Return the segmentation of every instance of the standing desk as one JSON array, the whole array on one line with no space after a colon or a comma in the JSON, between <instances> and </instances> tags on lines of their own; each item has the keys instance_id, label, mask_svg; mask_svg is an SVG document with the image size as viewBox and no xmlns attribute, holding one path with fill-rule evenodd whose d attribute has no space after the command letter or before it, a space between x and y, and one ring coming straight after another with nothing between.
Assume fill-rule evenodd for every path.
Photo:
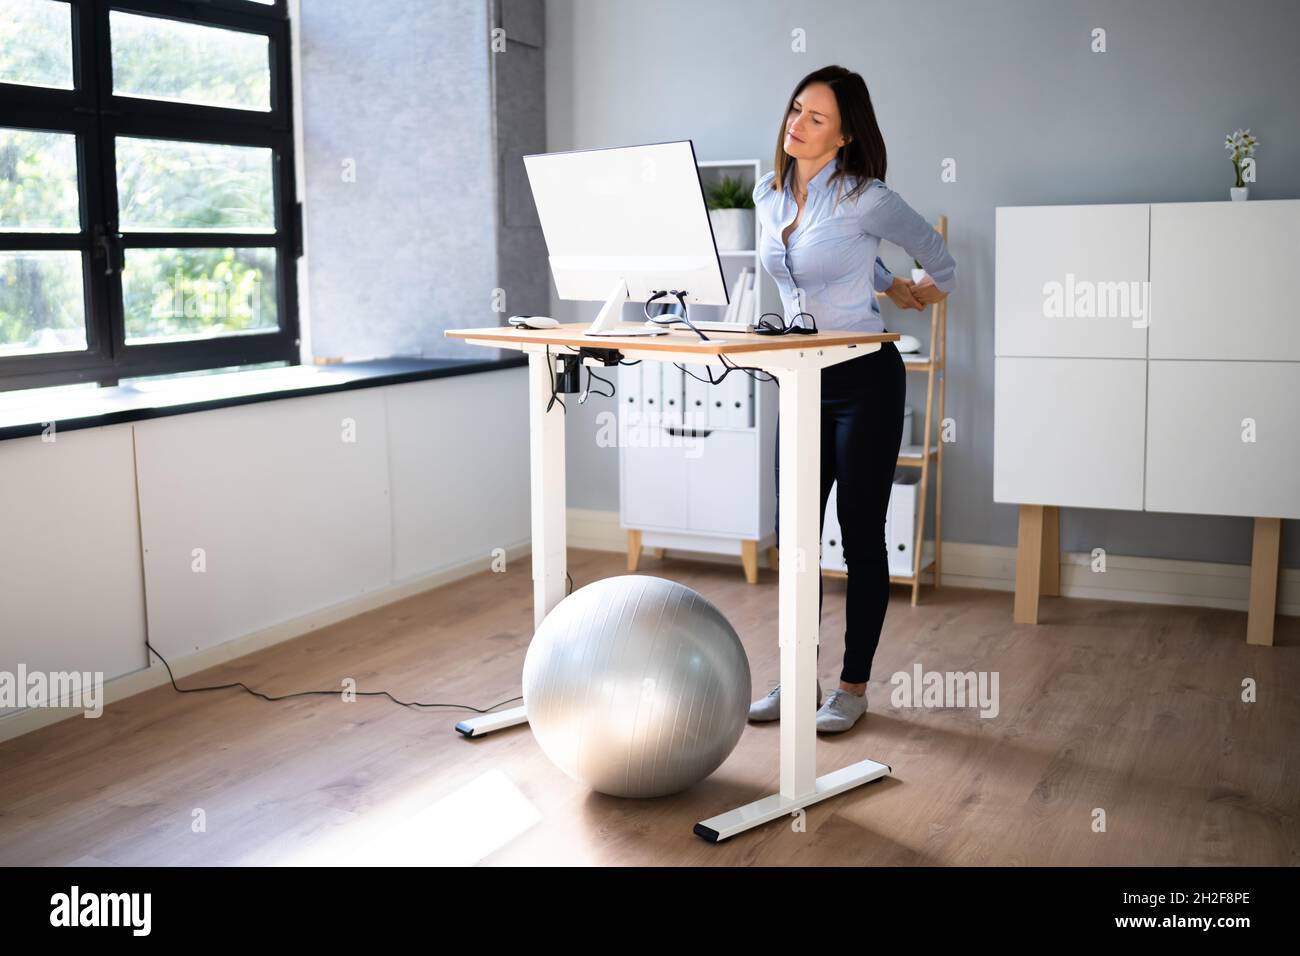
<instances>
[{"instance_id":1,"label":"standing desk","mask_svg":"<svg viewBox=\"0 0 1300 956\"><path fill-rule=\"evenodd\" d=\"M444 331L446 335L475 345L520 350L529 356L531 512L535 628L565 595L566 567L565 411L556 403L549 413L555 359L583 347L619 350L624 360L720 364L718 357L772 374L779 382L779 412L784 428L779 445L779 634L781 696L779 792L697 823L693 832L714 843L891 773L889 765L866 759L821 776L816 776L816 675L819 634L820 462L821 369L878 350L883 342L898 340L898 333L821 332L815 335L762 336L751 333L706 331L708 342L686 328L655 336L584 336L588 323L580 321L541 331L502 326ZM455 729L469 738L528 721L523 706L462 721Z\"/></svg>"}]
</instances>

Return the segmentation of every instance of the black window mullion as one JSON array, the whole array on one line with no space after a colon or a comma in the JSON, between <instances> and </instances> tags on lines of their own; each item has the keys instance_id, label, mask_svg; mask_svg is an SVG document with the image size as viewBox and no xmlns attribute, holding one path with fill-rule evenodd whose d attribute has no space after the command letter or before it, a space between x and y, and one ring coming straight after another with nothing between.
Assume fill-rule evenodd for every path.
<instances>
[{"instance_id":1,"label":"black window mullion","mask_svg":"<svg viewBox=\"0 0 1300 956\"><path fill-rule=\"evenodd\" d=\"M113 365L121 352L121 304L120 277L113 274L116 251L113 246L116 239L116 190L113 141L104 121L104 111L109 105L105 91L111 83L111 70L106 43L107 31L107 9L104 4L90 0L78 0L86 33L79 58L87 85L95 103L93 142L85 151L94 161L83 184L93 216L91 270L94 281L95 300L94 331L98 345L97 352L105 365Z\"/></svg>"},{"instance_id":2,"label":"black window mullion","mask_svg":"<svg viewBox=\"0 0 1300 956\"><path fill-rule=\"evenodd\" d=\"M269 47L269 57L271 109L266 113L254 111L117 96L112 91L111 73L104 78L103 108L120 112L182 119L200 117L204 123L244 123L261 128L289 129L291 115L289 69L290 33L287 19L273 14L274 8L261 8L254 4L246 4L251 10L235 9L206 2L189 4L173 0L94 0L102 10L105 52L109 50L108 10L115 10L266 35Z\"/></svg>"},{"instance_id":3,"label":"black window mullion","mask_svg":"<svg viewBox=\"0 0 1300 956\"><path fill-rule=\"evenodd\" d=\"M230 0L72 0L74 91L61 91L0 84L0 124L76 132L82 225L80 234L0 234L0 248L76 248L81 250L85 296L87 351L0 358L0 389L152 374L273 361L298 362L296 211L289 23L285 0L272 7ZM275 233L119 233L115 147L119 135L271 148L272 156ZM126 347L122 273L117 269L128 248L258 247L274 249L277 330ZM113 9L265 34L268 38L271 111L260 112L114 96L110 58L109 12ZM100 234L111 241L110 259L96 241Z\"/></svg>"},{"instance_id":4,"label":"black window mullion","mask_svg":"<svg viewBox=\"0 0 1300 956\"><path fill-rule=\"evenodd\" d=\"M60 109L48 111L29 109L1 113L0 125L12 128L68 134L76 138L75 158L78 189L78 232L0 232L0 251L66 250L79 252L81 266L83 319L87 343L86 351L5 356L0 359L0 383L10 373L16 371L38 372L48 368L85 368L105 363L109 356L106 341L98 329L96 321L103 304L94 261L93 230L96 215L98 171L95 155L95 119L85 111L74 111L66 105Z\"/></svg>"}]
</instances>

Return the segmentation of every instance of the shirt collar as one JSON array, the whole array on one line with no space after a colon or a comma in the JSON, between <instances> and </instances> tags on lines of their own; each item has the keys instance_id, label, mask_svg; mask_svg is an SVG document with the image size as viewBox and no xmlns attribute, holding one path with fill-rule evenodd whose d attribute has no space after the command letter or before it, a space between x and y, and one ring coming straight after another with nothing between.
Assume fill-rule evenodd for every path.
<instances>
[{"instance_id":1,"label":"shirt collar","mask_svg":"<svg viewBox=\"0 0 1300 956\"><path fill-rule=\"evenodd\" d=\"M829 162L813 177L808 186L809 192L819 191L826 186L828 181L838 168L838 158L834 155ZM793 185L795 169L792 165L787 185L790 192L793 197Z\"/></svg>"},{"instance_id":2,"label":"shirt collar","mask_svg":"<svg viewBox=\"0 0 1300 956\"><path fill-rule=\"evenodd\" d=\"M809 189L820 189L824 187L831 176L835 172L838 167L838 158L833 156L829 162L816 174L810 182Z\"/></svg>"}]
</instances>

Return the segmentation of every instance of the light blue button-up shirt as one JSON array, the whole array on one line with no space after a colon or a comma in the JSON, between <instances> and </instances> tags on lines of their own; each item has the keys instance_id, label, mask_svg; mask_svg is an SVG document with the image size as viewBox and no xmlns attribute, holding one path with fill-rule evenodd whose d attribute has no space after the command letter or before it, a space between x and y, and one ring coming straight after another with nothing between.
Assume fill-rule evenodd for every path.
<instances>
[{"instance_id":1,"label":"light blue button-up shirt","mask_svg":"<svg viewBox=\"0 0 1300 956\"><path fill-rule=\"evenodd\" d=\"M812 314L819 330L881 331L885 328L874 292L887 290L894 279L876 253L882 239L895 243L922 264L940 290L950 293L955 285L955 263L941 235L895 192L876 178L856 197L847 199L853 178L830 184L829 179L838 167L838 159L833 157L809 183L808 194L799 224L790 235L788 248L781 235L799 212L788 177L785 190L779 193L770 186L776 173L770 171L759 180L751 194L762 230L760 260L779 288L787 324L802 310Z\"/></svg>"}]
</instances>

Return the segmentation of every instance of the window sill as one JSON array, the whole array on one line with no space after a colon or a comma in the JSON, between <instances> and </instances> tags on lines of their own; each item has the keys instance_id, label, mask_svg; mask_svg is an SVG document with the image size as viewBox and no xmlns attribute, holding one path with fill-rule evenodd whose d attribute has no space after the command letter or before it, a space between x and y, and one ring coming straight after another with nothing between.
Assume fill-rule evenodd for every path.
<instances>
[{"instance_id":1,"label":"window sill","mask_svg":"<svg viewBox=\"0 0 1300 956\"><path fill-rule=\"evenodd\" d=\"M68 431L274 400L419 381L526 366L527 356L512 356L504 359L486 361L453 359L393 358L325 365L303 365L152 381L91 390L34 389L0 393L0 440L41 435L52 421L58 431Z\"/></svg>"}]
</instances>

